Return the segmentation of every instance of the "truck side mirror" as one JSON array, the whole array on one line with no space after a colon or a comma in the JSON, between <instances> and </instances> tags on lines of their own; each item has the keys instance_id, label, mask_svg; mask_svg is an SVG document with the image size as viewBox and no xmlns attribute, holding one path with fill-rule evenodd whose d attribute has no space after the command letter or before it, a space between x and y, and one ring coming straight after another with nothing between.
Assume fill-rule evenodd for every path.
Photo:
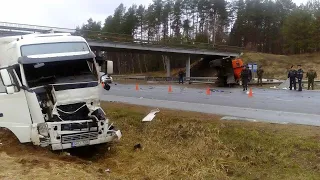
<instances>
[{"instance_id":1,"label":"truck side mirror","mask_svg":"<svg viewBox=\"0 0 320 180\"><path fill-rule=\"evenodd\" d=\"M8 71L7 69L1 69L0 72L3 82L3 83L6 87L6 90L7 94L13 94L15 91L14 84L13 84Z\"/></svg>"},{"instance_id":2,"label":"truck side mirror","mask_svg":"<svg viewBox=\"0 0 320 180\"><path fill-rule=\"evenodd\" d=\"M107 61L107 74L109 74L109 75L113 74L113 61Z\"/></svg>"},{"instance_id":3,"label":"truck side mirror","mask_svg":"<svg viewBox=\"0 0 320 180\"><path fill-rule=\"evenodd\" d=\"M5 86L12 86L12 82L8 71L7 69L1 69L0 72L3 82Z\"/></svg>"}]
</instances>

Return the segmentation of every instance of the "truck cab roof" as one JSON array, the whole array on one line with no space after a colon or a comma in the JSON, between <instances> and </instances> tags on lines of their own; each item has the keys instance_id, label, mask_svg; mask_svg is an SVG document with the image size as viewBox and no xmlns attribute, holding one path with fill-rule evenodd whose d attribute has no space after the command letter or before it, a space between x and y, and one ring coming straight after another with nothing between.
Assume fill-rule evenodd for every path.
<instances>
[{"instance_id":1,"label":"truck cab roof","mask_svg":"<svg viewBox=\"0 0 320 180\"><path fill-rule=\"evenodd\" d=\"M0 53L2 57L0 57L0 67L5 66L9 66L20 63L18 61L19 57L28 56L34 56L31 58L42 58L62 56L68 56L74 54L87 54L91 51L89 46L84 38L80 36L74 36L69 33L52 33L48 34L31 34L19 36L13 36L0 38ZM83 44L79 46L75 46L75 44L79 44ZM69 43L76 43L74 44L67 44ZM84 48L83 50L78 48ZM42 47L41 45L45 45Z\"/></svg>"},{"instance_id":2,"label":"truck cab roof","mask_svg":"<svg viewBox=\"0 0 320 180\"><path fill-rule=\"evenodd\" d=\"M77 36L73 36L69 33L52 33L50 34L31 34L19 36L13 36L0 38L0 44L3 44L15 42L19 45L22 46L22 45L37 44L49 43L60 42L77 42L77 41L81 42L85 42L85 40L83 37Z\"/></svg>"}]
</instances>

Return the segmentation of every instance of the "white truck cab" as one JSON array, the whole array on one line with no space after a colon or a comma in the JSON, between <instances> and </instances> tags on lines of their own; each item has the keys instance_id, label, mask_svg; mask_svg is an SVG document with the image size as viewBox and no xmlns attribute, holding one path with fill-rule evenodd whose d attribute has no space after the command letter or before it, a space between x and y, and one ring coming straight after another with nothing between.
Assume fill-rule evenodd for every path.
<instances>
[{"instance_id":1,"label":"white truck cab","mask_svg":"<svg viewBox=\"0 0 320 180\"><path fill-rule=\"evenodd\" d=\"M59 33L57 34L34 34L0 38L0 126L8 129L12 131L21 143L31 142L35 145L39 145L43 147L49 147L53 150L58 150L105 143L121 138L121 132L114 127L109 121L100 105L99 97L100 79L94 53L91 50L88 44L84 38L77 36L73 36L68 33ZM112 70L113 66L112 62L108 62L108 74L112 74Z\"/></svg>"}]
</instances>

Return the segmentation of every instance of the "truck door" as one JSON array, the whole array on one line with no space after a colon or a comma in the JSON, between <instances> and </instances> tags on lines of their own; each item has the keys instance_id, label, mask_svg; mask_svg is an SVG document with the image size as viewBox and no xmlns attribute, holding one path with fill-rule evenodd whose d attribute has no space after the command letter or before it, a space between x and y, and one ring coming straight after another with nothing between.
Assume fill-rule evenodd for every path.
<instances>
[{"instance_id":1,"label":"truck door","mask_svg":"<svg viewBox=\"0 0 320 180\"><path fill-rule=\"evenodd\" d=\"M32 123L29 111L28 105L25 94L23 90L19 88L21 84L19 80L16 76L15 71L11 68L1 68L0 71L0 127L6 128L10 130L14 133L21 143L30 142L31 131L31 127Z\"/></svg>"}]
</instances>

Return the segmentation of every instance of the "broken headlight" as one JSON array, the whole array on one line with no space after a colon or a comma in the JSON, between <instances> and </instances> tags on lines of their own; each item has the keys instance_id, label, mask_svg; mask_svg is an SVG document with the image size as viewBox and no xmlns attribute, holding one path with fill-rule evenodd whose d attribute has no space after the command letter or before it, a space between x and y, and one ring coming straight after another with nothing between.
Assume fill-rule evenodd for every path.
<instances>
[{"instance_id":1,"label":"broken headlight","mask_svg":"<svg viewBox=\"0 0 320 180\"><path fill-rule=\"evenodd\" d=\"M98 120L105 120L106 119L104 113L101 108L96 109L94 112L93 112L90 114L96 116Z\"/></svg>"},{"instance_id":2,"label":"broken headlight","mask_svg":"<svg viewBox=\"0 0 320 180\"><path fill-rule=\"evenodd\" d=\"M40 135L47 136L49 136L48 129L48 127L46 123L39 123L38 125L37 123L37 128Z\"/></svg>"}]
</instances>

